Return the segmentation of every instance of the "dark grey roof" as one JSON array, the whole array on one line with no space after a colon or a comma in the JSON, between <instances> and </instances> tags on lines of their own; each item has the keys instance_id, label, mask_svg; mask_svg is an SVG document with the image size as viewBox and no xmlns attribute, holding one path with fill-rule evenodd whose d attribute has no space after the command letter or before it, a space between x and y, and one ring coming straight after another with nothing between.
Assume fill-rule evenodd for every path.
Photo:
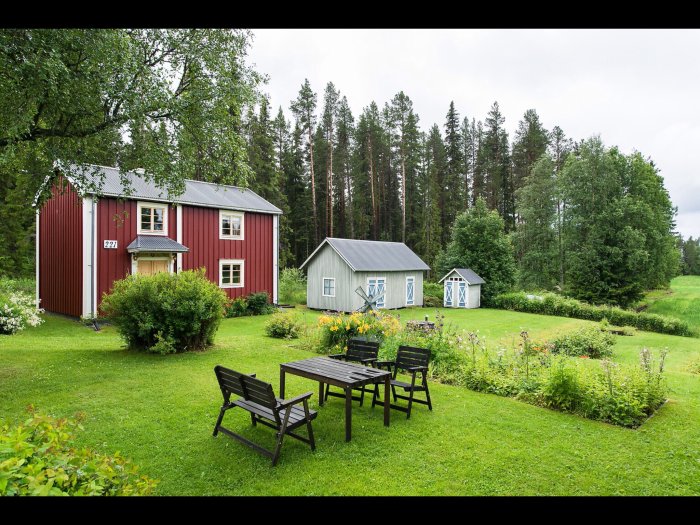
<instances>
[{"instance_id":1,"label":"dark grey roof","mask_svg":"<svg viewBox=\"0 0 700 525\"><path fill-rule=\"evenodd\" d=\"M126 250L130 253L147 252L158 252L179 253L188 252L190 249L175 241L165 236L151 235L138 235L129 245Z\"/></svg>"},{"instance_id":2,"label":"dark grey roof","mask_svg":"<svg viewBox=\"0 0 700 525\"><path fill-rule=\"evenodd\" d=\"M301 266L301 269L311 260L324 244L328 243L349 266L355 271L399 271L426 270L430 269L414 252L403 243L399 242L391 242L332 238L326 238Z\"/></svg>"},{"instance_id":3,"label":"dark grey roof","mask_svg":"<svg viewBox=\"0 0 700 525\"><path fill-rule=\"evenodd\" d=\"M448 276L452 273L456 272L471 285L478 284L485 284L485 281L472 270L467 268L454 268L443 277L439 282L441 282Z\"/></svg>"},{"instance_id":4,"label":"dark grey roof","mask_svg":"<svg viewBox=\"0 0 700 525\"><path fill-rule=\"evenodd\" d=\"M146 180L139 172L126 172L131 188L131 193L127 196L118 168L90 165L84 167L70 166L69 171L77 172L83 175L88 183L84 188L77 188L84 194L92 194L96 193L100 195L136 199L172 202L197 206L210 207L273 214L282 214L281 210L251 190L228 185L223 185L191 180L185 180L185 192L178 196L170 196L169 192ZM67 177L74 182L67 172Z\"/></svg>"}]
</instances>

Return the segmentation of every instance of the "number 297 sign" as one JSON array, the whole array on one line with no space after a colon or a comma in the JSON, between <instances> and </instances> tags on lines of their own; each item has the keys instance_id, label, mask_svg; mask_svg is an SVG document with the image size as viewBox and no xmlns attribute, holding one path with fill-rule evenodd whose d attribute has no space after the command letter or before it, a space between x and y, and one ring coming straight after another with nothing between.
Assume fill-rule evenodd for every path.
<instances>
[{"instance_id":1,"label":"number 297 sign","mask_svg":"<svg viewBox=\"0 0 700 525\"><path fill-rule=\"evenodd\" d=\"M104 248L107 249L117 249L118 245L118 241L116 240L104 240Z\"/></svg>"}]
</instances>

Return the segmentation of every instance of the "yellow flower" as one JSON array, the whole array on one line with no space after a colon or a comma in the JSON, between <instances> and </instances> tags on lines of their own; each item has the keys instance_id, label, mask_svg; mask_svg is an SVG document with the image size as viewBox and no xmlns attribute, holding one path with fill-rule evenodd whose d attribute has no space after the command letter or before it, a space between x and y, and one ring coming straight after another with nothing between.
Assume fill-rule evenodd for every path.
<instances>
[{"instance_id":1,"label":"yellow flower","mask_svg":"<svg viewBox=\"0 0 700 525\"><path fill-rule=\"evenodd\" d=\"M345 325L347 326L345 327L348 332L350 329L350 325L349 323Z\"/></svg>"},{"instance_id":2,"label":"yellow flower","mask_svg":"<svg viewBox=\"0 0 700 525\"><path fill-rule=\"evenodd\" d=\"M338 330L338 327L336 326L331 326L330 329L330 331L334 332Z\"/></svg>"}]
</instances>

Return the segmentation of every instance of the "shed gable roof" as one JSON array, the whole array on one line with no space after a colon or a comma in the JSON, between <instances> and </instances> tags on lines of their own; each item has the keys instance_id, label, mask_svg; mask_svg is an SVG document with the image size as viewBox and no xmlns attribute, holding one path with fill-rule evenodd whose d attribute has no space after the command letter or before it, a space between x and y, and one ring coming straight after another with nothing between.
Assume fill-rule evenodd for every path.
<instances>
[{"instance_id":1,"label":"shed gable roof","mask_svg":"<svg viewBox=\"0 0 700 525\"><path fill-rule=\"evenodd\" d=\"M126 190L122 182L122 175L119 168L92 165L80 166L70 165L70 171L79 172L86 178L87 184L84 188L79 187L67 172L66 176L81 194L96 194L104 196L153 201L171 202L196 206L247 211L270 214L282 214L281 210L251 190L229 185L224 185L185 179L185 192L178 196L171 196L167 190L159 187L146 180L142 174L132 171L124 172L130 183L132 192L127 195Z\"/></svg>"},{"instance_id":2,"label":"shed gable roof","mask_svg":"<svg viewBox=\"0 0 700 525\"><path fill-rule=\"evenodd\" d=\"M454 268L447 273L439 282L441 282L453 273L457 272L456 273L471 285L478 284L485 284L485 281L472 270L467 268Z\"/></svg>"},{"instance_id":3,"label":"shed gable roof","mask_svg":"<svg viewBox=\"0 0 700 525\"><path fill-rule=\"evenodd\" d=\"M310 262L323 246L328 245L348 264L353 271L399 271L430 270L429 266L424 262L409 248L404 243L394 242L331 238L326 238L299 268L303 268Z\"/></svg>"}]
</instances>

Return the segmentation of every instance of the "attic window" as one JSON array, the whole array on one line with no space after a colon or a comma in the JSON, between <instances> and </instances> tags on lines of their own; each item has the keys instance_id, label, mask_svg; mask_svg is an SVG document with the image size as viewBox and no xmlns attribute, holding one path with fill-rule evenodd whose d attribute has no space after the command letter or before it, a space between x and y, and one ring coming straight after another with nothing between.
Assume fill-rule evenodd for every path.
<instances>
[{"instance_id":1,"label":"attic window","mask_svg":"<svg viewBox=\"0 0 700 525\"><path fill-rule=\"evenodd\" d=\"M244 213L240 212L233 212L220 210L220 217L219 226L220 230L219 237L221 239L244 240Z\"/></svg>"},{"instance_id":2,"label":"attic window","mask_svg":"<svg viewBox=\"0 0 700 525\"><path fill-rule=\"evenodd\" d=\"M143 202L139 202L137 216L137 230L138 234L147 234L162 235L166 236L168 232L168 226L167 222L168 216L168 209L167 205Z\"/></svg>"}]
</instances>

